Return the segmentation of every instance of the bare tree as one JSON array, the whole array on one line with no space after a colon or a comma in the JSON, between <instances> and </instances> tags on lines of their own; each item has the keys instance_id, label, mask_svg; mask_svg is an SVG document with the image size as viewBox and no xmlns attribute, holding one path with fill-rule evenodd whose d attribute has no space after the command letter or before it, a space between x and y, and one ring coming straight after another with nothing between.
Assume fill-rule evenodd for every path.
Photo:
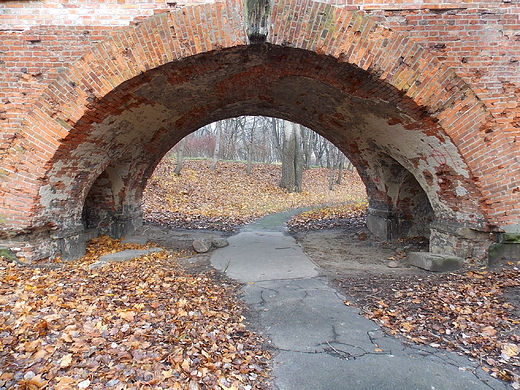
<instances>
[{"instance_id":1,"label":"bare tree","mask_svg":"<svg viewBox=\"0 0 520 390\"><path fill-rule=\"evenodd\" d=\"M302 188L302 175L301 152L301 142L299 129L296 129L296 124L288 121L284 121L284 135L282 161L282 176L280 184L280 187L285 189L289 192L301 192Z\"/></svg>"},{"instance_id":2,"label":"bare tree","mask_svg":"<svg viewBox=\"0 0 520 390\"><path fill-rule=\"evenodd\" d=\"M215 172L217 164L220 148L220 142L222 134L222 121L218 121L217 123L216 121L216 127L215 146L212 159L211 170Z\"/></svg>"},{"instance_id":3,"label":"bare tree","mask_svg":"<svg viewBox=\"0 0 520 390\"><path fill-rule=\"evenodd\" d=\"M329 190L334 191L334 185L336 184L340 185L341 184L344 166L345 157L343 153L336 147L330 142L328 147L329 151L330 161ZM336 168L338 171L338 177L335 176L335 172Z\"/></svg>"},{"instance_id":4,"label":"bare tree","mask_svg":"<svg viewBox=\"0 0 520 390\"><path fill-rule=\"evenodd\" d=\"M177 160L176 167L174 171L175 175L179 176L182 168L184 148L186 143L186 137L185 137L178 143L177 152Z\"/></svg>"},{"instance_id":5,"label":"bare tree","mask_svg":"<svg viewBox=\"0 0 520 390\"><path fill-rule=\"evenodd\" d=\"M345 157L340 151L339 153L338 174L336 181L336 184L341 185L343 176L343 172L345 163Z\"/></svg>"},{"instance_id":6,"label":"bare tree","mask_svg":"<svg viewBox=\"0 0 520 390\"><path fill-rule=\"evenodd\" d=\"M271 118L271 123L272 141L274 148L276 151L280 162L282 159L283 154L282 150L282 146L283 146L281 139L281 134L280 127L283 127L283 121L281 121L275 118ZM282 126L280 126L280 123L282 123Z\"/></svg>"},{"instance_id":7,"label":"bare tree","mask_svg":"<svg viewBox=\"0 0 520 390\"><path fill-rule=\"evenodd\" d=\"M313 151L311 145L311 133L313 133L311 130L301 125L300 124L300 128L302 143L302 152L304 168L309 170L311 166L312 155Z\"/></svg>"},{"instance_id":8,"label":"bare tree","mask_svg":"<svg viewBox=\"0 0 520 390\"><path fill-rule=\"evenodd\" d=\"M250 174L251 172L253 156L253 148L254 138L256 123L256 117L253 117L252 122L248 128L248 131L246 131L246 127L244 122L243 130L244 134L244 138L246 146L246 159L247 163L246 170L246 174Z\"/></svg>"},{"instance_id":9,"label":"bare tree","mask_svg":"<svg viewBox=\"0 0 520 390\"><path fill-rule=\"evenodd\" d=\"M203 157L211 159L211 169L215 170L219 159L232 160L242 160L247 162L246 172L250 173L254 162L272 163L277 162L284 162L284 139L286 135L287 127L284 120L270 117L264 117L243 116L228 119L208 125L189 135L173 149L177 154L179 161L178 168L180 173L183 158L194 157ZM336 148L328 141L313 131L301 125L294 125L294 137L298 145L297 150L299 154L298 164L302 165L302 169L308 169L314 164L331 169L334 164L333 157ZM345 162L340 161L340 165L334 168L339 170L336 182L340 183ZM346 169L353 170L352 165L347 161Z\"/></svg>"},{"instance_id":10,"label":"bare tree","mask_svg":"<svg viewBox=\"0 0 520 390\"><path fill-rule=\"evenodd\" d=\"M311 142L316 161L316 164L322 167L324 166L323 161L323 155L325 154L326 148L326 140L322 137L320 137L317 133L313 132L312 131Z\"/></svg>"}]
</instances>

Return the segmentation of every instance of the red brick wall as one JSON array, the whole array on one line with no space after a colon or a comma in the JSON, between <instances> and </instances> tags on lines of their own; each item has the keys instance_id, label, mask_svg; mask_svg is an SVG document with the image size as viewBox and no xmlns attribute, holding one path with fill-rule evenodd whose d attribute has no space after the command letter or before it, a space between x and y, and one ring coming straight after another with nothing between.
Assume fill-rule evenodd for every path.
<instances>
[{"instance_id":1,"label":"red brick wall","mask_svg":"<svg viewBox=\"0 0 520 390\"><path fill-rule=\"evenodd\" d=\"M288 49L287 58L294 58L294 69L331 85L341 87L341 76L329 60L353 64L366 71L361 84L347 86L357 97L369 99L380 98L397 106L418 123L414 129L436 139L445 150L440 151L430 145L413 158L413 145L405 146L402 152L392 141L381 138L379 146L410 169L425 169L419 180L441 204L445 204L458 222L480 224L486 219L484 230L520 222L518 168L520 105L520 10L516 3L500 1L455 3L439 2L377 4L373 2L316 2L309 0L274 0L268 42ZM9 184L2 187L0 209L4 232L18 232L39 227L63 229L65 222L56 217L58 211L66 221L68 196L74 194L82 202L94 180L112 163L109 157L97 156L96 167L77 178L76 173L85 169L84 162L71 157L80 150L94 123L101 123L110 115L120 114L125 109L120 101L110 101L110 93L123 83L122 91L132 91L146 81L131 78L172 61L198 54L246 44L241 1L171 3L160 2L102 1L81 5L71 1L9 1L1 4L0 24L0 121L2 128L0 143L0 178ZM312 124L344 148L365 172L366 182L374 197L384 198L384 172L378 174L377 153L362 142L352 146L344 135L333 133L343 126L341 119L319 121L289 113L267 108L265 112ZM311 50L324 59L306 64L307 70L298 70L298 52L289 49ZM127 180L144 183L154 162L134 168L135 172ZM246 97L248 80L266 76L255 70L247 73L249 79L234 79ZM180 132L193 131L191 119L185 118ZM437 153L447 156L453 153L453 163L440 162ZM197 114L206 120L219 118L201 111ZM52 180L61 175L72 180L67 183ZM280 69L272 68L272 72L283 73L284 64L280 61ZM183 65L186 79L191 68ZM449 186L442 177L451 177ZM208 110L215 102L208 101Z\"/></svg>"}]
</instances>

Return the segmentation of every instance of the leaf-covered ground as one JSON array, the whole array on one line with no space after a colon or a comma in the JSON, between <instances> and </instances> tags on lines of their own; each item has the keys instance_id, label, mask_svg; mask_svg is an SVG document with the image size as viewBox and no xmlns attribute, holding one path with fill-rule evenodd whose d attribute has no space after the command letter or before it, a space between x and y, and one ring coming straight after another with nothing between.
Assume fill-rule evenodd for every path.
<instances>
[{"instance_id":1,"label":"leaf-covered ground","mask_svg":"<svg viewBox=\"0 0 520 390\"><path fill-rule=\"evenodd\" d=\"M391 274L366 277L350 277L340 278L337 282L348 298L345 304L353 304L361 308L363 315L374 320L390 333L404 338L412 342L465 354L479 362L483 370L500 379L511 382L515 389L520 388L519 378L520 372L520 346L518 294L520 290L520 270L510 262L503 270L473 270L457 273L396 276Z\"/></svg>"},{"instance_id":2,"label":"leaf-covered ground","mask_svg":"<svg viewBox=\"0 0 520 390\"><path fill-rule=\"evenodd\" d=\"M367 203L363 201L330 206L319 207L308 211L305 211L292 217L287 223L287 225L291 231L314 230L330 229L335 228L358 226L360 227L365 224L366 216Z\"/></svg>"},{"instance_id":3,"label":"leaf-covered ground","mask_svg":"<svg viewBox=\"0 0 520 390\"><path fill-rule=\"evenodd\" d=\"M146 221L181 228L193 228L231 231L258 218L270 214L295 208L323 205L333 205L348 202L363 202L366 198L365 188L357 173L344 170L342 184L336 184L333 191L328 190L329 170L325 168L312 168L303 172L303 189L301 193L289 194L278 187L281 176L281 165L253 164L252 172L247 176L245 163L229 162L219 162L215 172L210 169L211 160L185 160L180 176L174 175L175 161L166 157L160 163L150 181L144 196L143 212Z\"/></svg>"},{"instance_id":4,"label":"leaf-covered ground","mask_svg":"<svg viewBox=\"0 0 520 390\"><path fill-rule=\"evenodd\" d=\"M95 270L88 267L102 254L135 247L105 237L93 241L85 257L76 262L53 265L59 268L32 268L16 265L0 258L0 389L48 389L259 389L266 388L268 353L261 348L262 340L247 330L243 323L242 306L236 298L236 286L228 282L216 282L213 278L203 275L193 276L182 273L174 260L183 253L159 252L129 262L111 263Z\"/></svg>"}]
</instances>

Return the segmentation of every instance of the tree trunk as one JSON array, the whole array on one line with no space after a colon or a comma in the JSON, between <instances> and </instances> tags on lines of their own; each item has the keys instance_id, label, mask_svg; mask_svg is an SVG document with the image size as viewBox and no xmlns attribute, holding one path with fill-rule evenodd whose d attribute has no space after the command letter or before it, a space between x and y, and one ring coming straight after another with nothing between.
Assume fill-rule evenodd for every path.
<instances>
[{"instance_id":1,"label":"tree trunk","mask_svg":"<svg viewBox=\"0 0 520 390\"><path fill-rule=\"evenodd\" d=\"M302 175L301 152L301 141L298 132L295 128L296 125L288 121L284 121L284 136L282 160L282 176L280 184L280 187L285 189L289 192L301 192L302 188Z\"/></svg>"},{"instance_id":2,"label":"tree trunk","mask_svg":"<svg viewBox=\"0 0 520 390\"><path fill-rule=\"evenodd\" d=\"M253 122L251 128L250 127L249 139L246 140L247 160L246 174L248 175L251 173L253 156L254 131L255 131L256 124L257 122L256 117L253 117Z\"/></svg>"},{"instance_id":3,"label":"tree trunk","mask_svg":"<svg viewBox=\"0 0 520 390\"><path fill-rule=\"evenodd\" d=\"M317 133L313 133L312 138L312 143L316 160L316 165L318 165L323 168L323 164L324 144L325 140L321 137L319 137Z\"/></svg>"},{"instance_id":4,"label":"tree trunk","mask_svg":"<svg viewBox=\"0 0 520 390\"><path fill-rule=\"evenodd\" d=\"M300 128L302 140L302 152L303 158L302 158L305 170L306 169L310 169L311 165L312 152L311 143L311 130L301 125L300 124Z\"/></svg>"},{"instance_id":5,"label":"tree trunk","mask_svg":"<svg viewBox=\"0 0 520 390\"><path fill-rule=\"evenodd\" d=\"M332 169L333 165L333 160L332 156L333 152L332 149L333 147L331 143L330 142L326 142L325 150L326 158L326 166L328 169Z\"/></svg>"},{"instance_id":6,"label":"tree trunk","mask_svg":"<svg viewBox=\"0 0 520 390\"><path fill-rule=\"evenodd\" d=\"M328 152L327 157L328 155L327 161L330 170L329 181L329 190L332 191L334 190L335 178L335 170L337 166L337 161L339 150L336 148L331 144L329 144Z\"/></svg>"},{"instance_id":7,"label":"tree trunk","mask_svg":"<svg viewBox=\"0 0 520 390\"><path fill-rule=\"evenodd\" d=\"M183 161L183 157L185 142L186 138L183 138L179 143L177 149L177 163L174 172L175 175L179 176L182 168Z\"/></svg>"},{"instance_id":8,"label":"tree trunk","mask_svg":"<svg viewBox=\"0 0 520 390\"><path fill-rule=\"evenodd\" d=\"M219 122L216 122L216 127L217 133L216 131L215 145L211 167L211 170L214 171L216 170L220 148L220 143L222 132L222 125L221 121L217 121Z\"/></svg>"},{"instance_id":9,"label":"tree trunk","mask_svg":"<svg viewBox=\"0 0 520 390\"><path fill-rule=\"evenodd\" d=\"M339 159L338 176L336 182L336 184L341 185L342 181L343 172L344 168L345 157L344 156L341 152L338 152Z\"/></svg>"},{"instance_id":10,"label":"tree trunk","mask_svg":"<svg viewBox=\"0 0 520 390\"><path fill-rule=\"evenodd\" d=\"M283 154L282 147L280 139L281 138L278 129L278 122L279 120L275 118L271 118L271 122L272 138L273 146L277 153L277 161L279 161L283 160Z\"/></svg>"},{"instance_id":11,"label":"tree trunk","mask_svg":"<svg viewBox=\"0 0 520 390\"><path fill-rule=\"evenodd\" d=\"M299 126L293 123L293 127L295 135L295 158L294 162L295 168L295 192L301 193L302 189L302 182L303 160L303 153L302 146L301 133L299 130Z\"/></svg>"}]
</instances>

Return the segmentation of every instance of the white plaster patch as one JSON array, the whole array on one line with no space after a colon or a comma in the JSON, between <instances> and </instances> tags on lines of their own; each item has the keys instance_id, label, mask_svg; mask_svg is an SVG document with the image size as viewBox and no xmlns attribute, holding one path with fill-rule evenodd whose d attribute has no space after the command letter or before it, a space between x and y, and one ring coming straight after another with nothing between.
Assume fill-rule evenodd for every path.
<instances>
[{"instance_id":1,"label":"white plaster patch","mask_svg":"<svg viewBox=\"0 0 520 390\"><path fill-rule=\"evenodd\" d=\"M47 185L41 186L39 192L41 205L46 209L50 207L52 202L55 200L65 200L69 197L63 191L59 191L59 192L55 190L54 185Z\"/></svg>"},{"instance_id":2,"label":"white plaster patch","mask_svg":"<svg viewBox=\"0 0 520 390\"><path fill-rule=\"evenodd\" d=\"M439 199L440 188L437 181L433 180L431 185L427 183L423 173L425 171L429 172L435 177L436 168L445 164L458 174L465 178L470 178L469 171L456 146L446 137L442 140L435 136L429 136L420 130L408 130L404 128L403 124L389 125L385 119L371 113L366 113L363 118L363 123L358 123L358 129L360 150L371 149L370 144L372 139L382 151L397 161L413 174L427 195L437 216L454 217L457 213ZM470 194L460 181L456 186L457 196L466 197ZM380 190L385 190L384 183L375 183ZM467 216L457 215L457 220L466 220ZM380 172L375 172L377 177L382 177ZM402 118L407 122L408 118Z\"/></svg>"},{"instance_id":3,"label":"white plaster patch","mask_svg":"<svg viewBox=\"0 0 520 390\"><path fill-rule=\"evenodd\" d=\"M459 185L456 188L456 194L461 197L466 196L469 194L467 190L463 187Z\"/></svg>"},{"instance_id":4,"label":"white plaster patch","mask_svg":"<svg viewBox=\"0 0 520 390\"><path fill-rule=\"evenodd\" d=\"M121 115L115 116L109 116L103 123L94 125L93 130L89 138L97 144L101 142L106 145L115 143L125 145L147 143L152 139L158 129L162 127L168 127L166 123L173 123L172 112L167 108L157 104L153 106L145 104L124 111Z\"/></svg>"}]
</instances>

